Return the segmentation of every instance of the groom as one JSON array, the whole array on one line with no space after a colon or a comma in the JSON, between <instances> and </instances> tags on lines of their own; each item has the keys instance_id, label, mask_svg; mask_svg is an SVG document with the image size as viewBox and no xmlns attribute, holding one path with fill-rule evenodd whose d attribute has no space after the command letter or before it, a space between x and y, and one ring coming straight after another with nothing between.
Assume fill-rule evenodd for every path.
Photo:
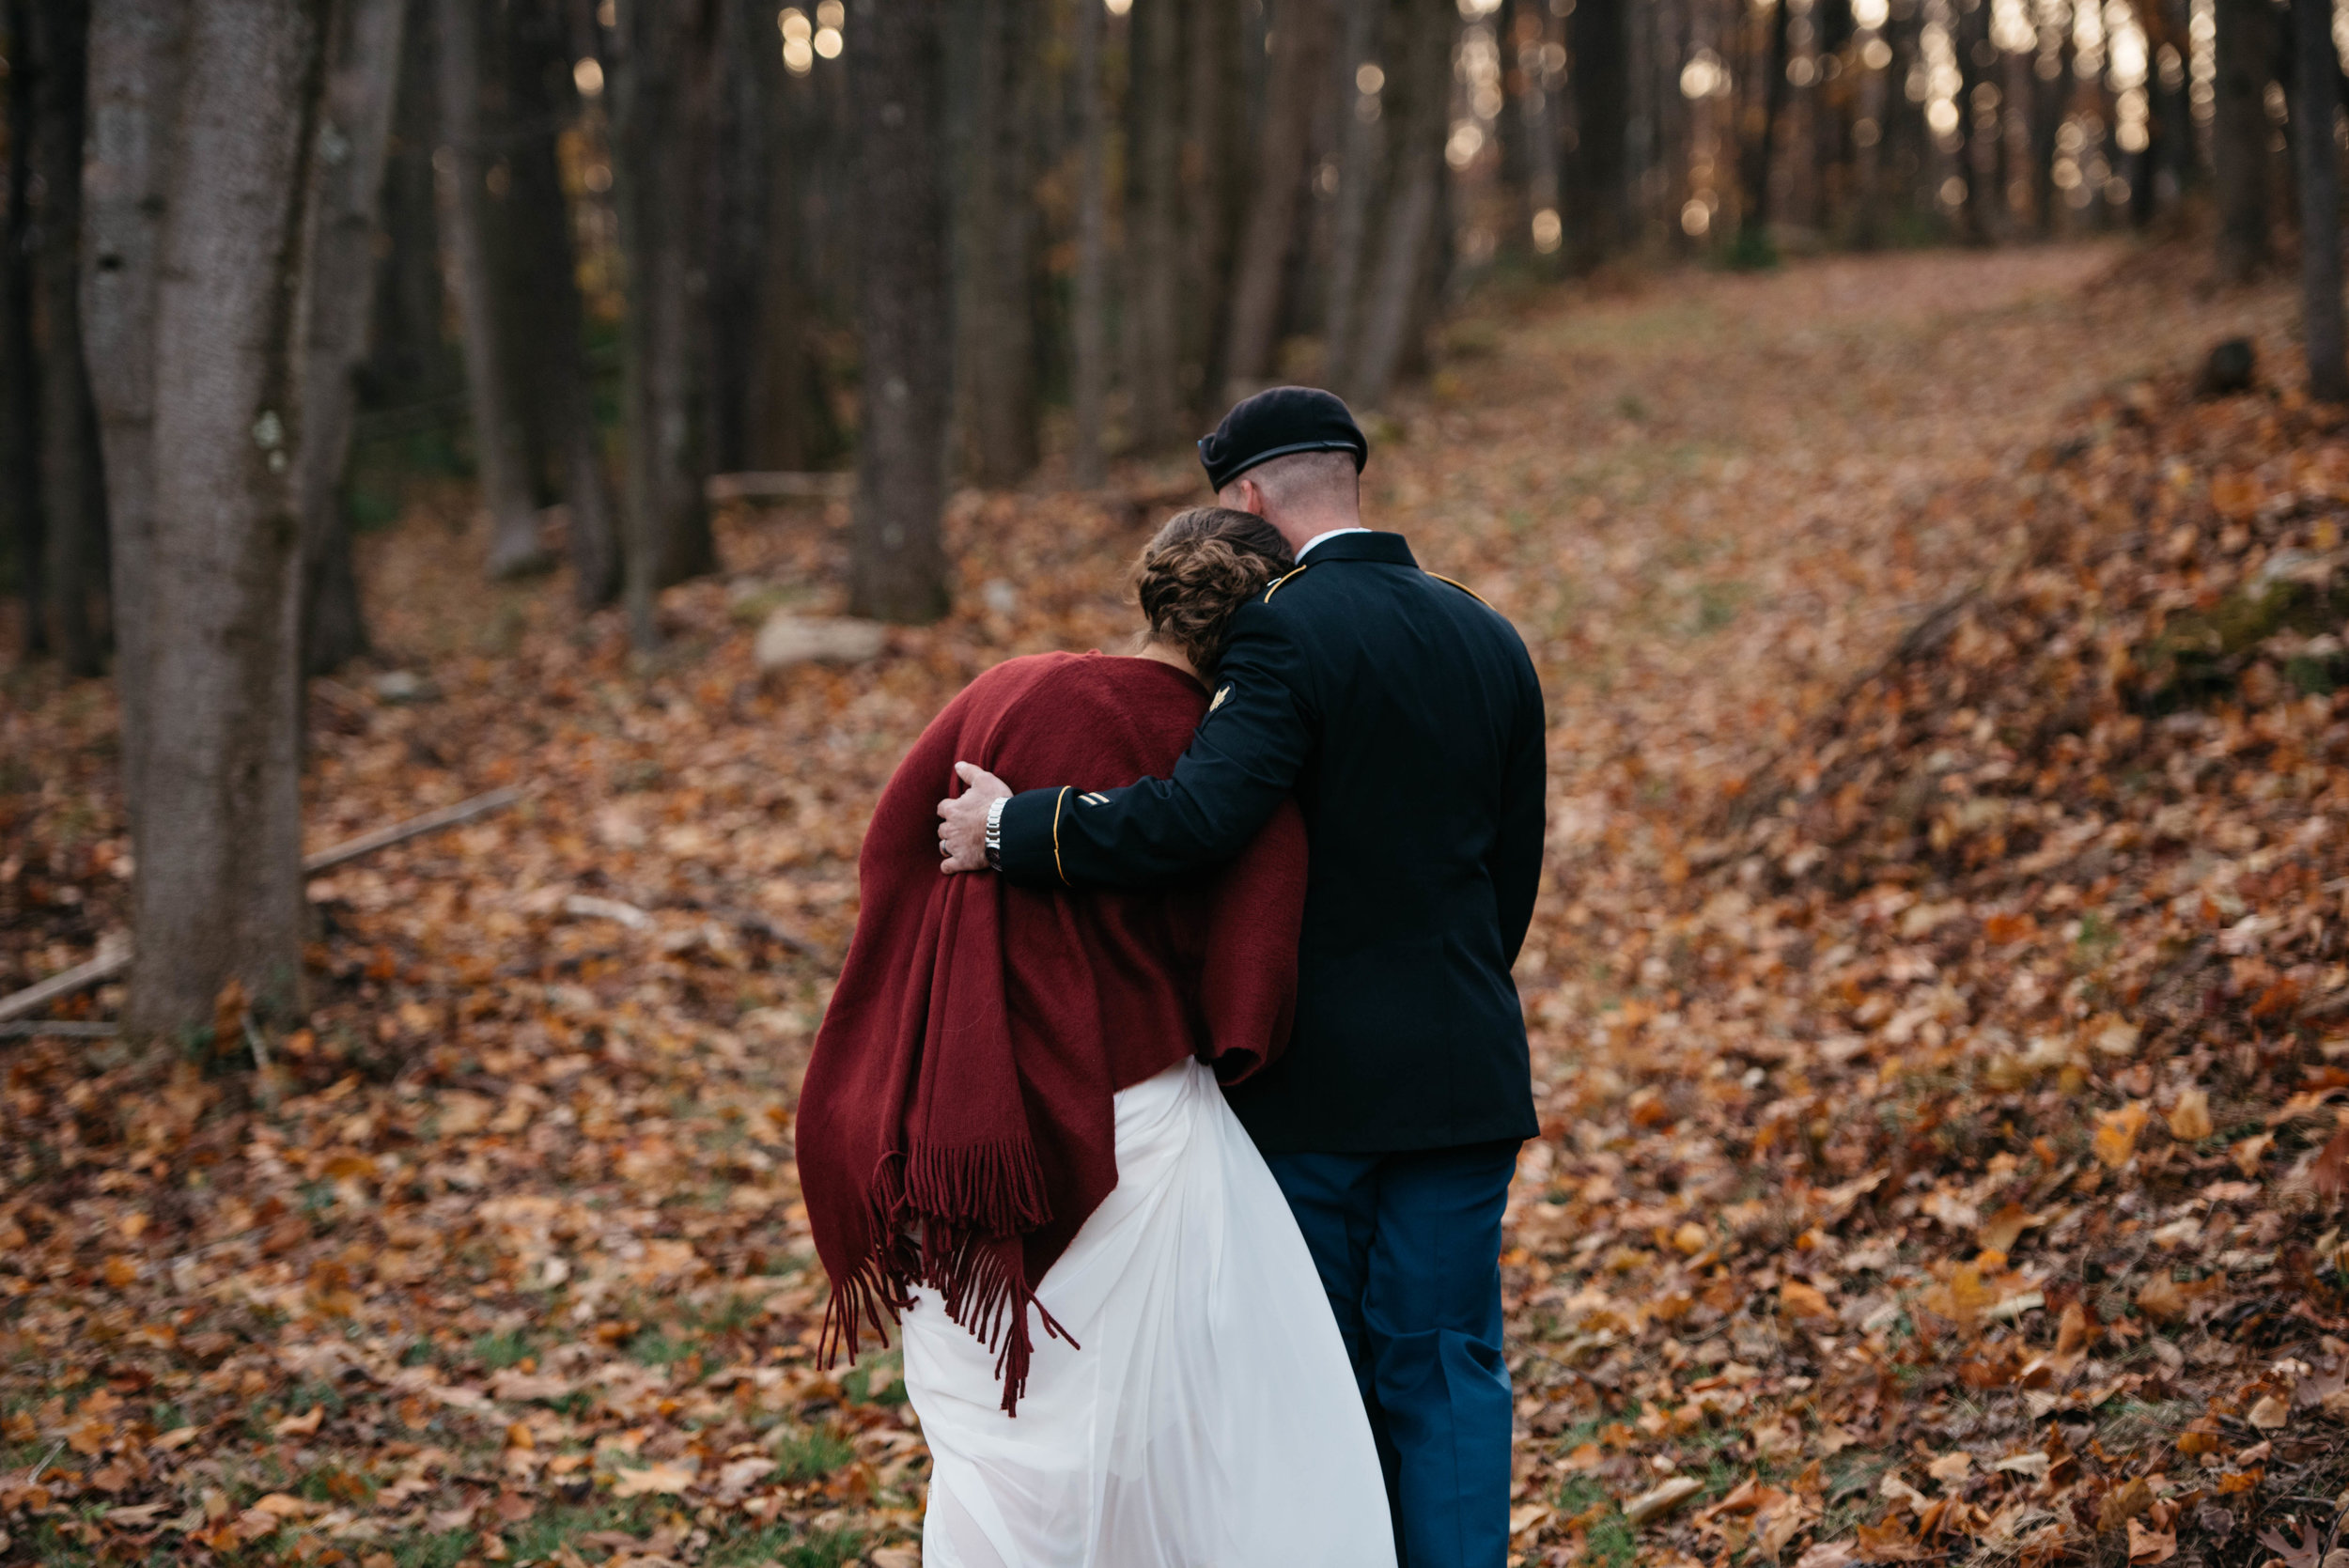
<instances>
[{"instance_id":1,"label":"groom","mask_svg":"<svg viewBox=\"0 0 2349 1568\"><path fill-rule=\"evenodd\" d=\"M1368 444L1341 399L1319 390L1280 387L1240 402L1198 447L1221 505L1264 516L1289 542L1299 565L1237 613L1206 715L1170 778L1086 795L1043 781L1017 795L985 770L960 763L965 793L940 805L942 866L1045 886L1145 888L1173 884L1237 855L1291 794L1308 825L1310 862L1294 1034L1284 1057L1230 1093L1232 1106L1265 1155L1307 1239L1356 1370L1379 1450L1405 1568L1500 1568L1506 1556L1512 1414L1498 1274L1502 1210L1518 1144L1536 1132L1522 1014L1511 973L1534 902L1544 836L1545 724L1536 675L1514 629L1469 590L1419 569L1402 536L1361 528L1358 485Z\"/></svg>"}]
</instances>

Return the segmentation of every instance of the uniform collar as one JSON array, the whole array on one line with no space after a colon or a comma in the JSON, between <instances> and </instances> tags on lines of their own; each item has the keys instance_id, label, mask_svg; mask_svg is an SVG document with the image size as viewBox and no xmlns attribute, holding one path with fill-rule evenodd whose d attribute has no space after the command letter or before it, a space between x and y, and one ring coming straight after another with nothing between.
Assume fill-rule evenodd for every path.
<instances>
[{"instance_id":1,"label":"uniform collar","mask_svg":"<svg viewBox=\"0 0 2349 1568\"><path fill-rule=\"evenodd\" d=\"M1310 565L1346 560L1365 561L1416 567L1416 562L1403 536L1388 532L1359 530L1326 536L1312 544L1309 556L1299 565Z\"/></svg>"}]
</instances>

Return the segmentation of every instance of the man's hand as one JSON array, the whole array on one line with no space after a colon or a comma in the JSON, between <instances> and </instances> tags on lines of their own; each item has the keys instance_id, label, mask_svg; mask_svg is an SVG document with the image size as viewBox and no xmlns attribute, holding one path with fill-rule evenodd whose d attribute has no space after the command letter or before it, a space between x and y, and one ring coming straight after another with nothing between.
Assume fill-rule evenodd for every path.
<instances>
[{"instance_id":1,"label":"man's hand","mask_svg":"<svg viewBox=\"0 0 2349 1568\"><path fill-rule=\"evenodd\" d=\"M985 845L988 810L994 801L1009 797L1013 792L999 778L972 764L959 761L954 766L965 787L961 795L940 800L937 810L941 820L938 834L941 847L942 874L988 870Z\"/></svg>"}]
</instances>

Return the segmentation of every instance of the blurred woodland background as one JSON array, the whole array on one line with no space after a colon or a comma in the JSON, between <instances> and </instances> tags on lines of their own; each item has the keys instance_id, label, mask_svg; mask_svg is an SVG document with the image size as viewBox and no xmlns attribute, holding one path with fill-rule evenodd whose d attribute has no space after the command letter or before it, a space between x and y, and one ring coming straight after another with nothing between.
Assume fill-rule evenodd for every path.
<instances>
[{"instance_id":1,"label":"blurred woodland background","mask_svg":"<svg viewBox=\"0 0 2349 1568\"><path fill-rule=\"evenodd\" d=\"M790 1158L798 1079L856 916L855 858L873 799L922 724L976 673L1013 654L1126 645L1125 564L1170 510L1205 498L1190 443L1237 395L1290 379L1341 391L1371 432L1366 514L1512 618L1537 663L1552 723L1543 899L1519 968L1545 1131L1523 1154L1502 1259L1519 1420L1512 1561L1553 1568L1849 1568L1856 1563L2340 1568L2349 1548L2349 419L2339 235L2345 26L2331 0L0 0L0 1561L914 1565L926 1459L890 1356L846 1374L812 1364L823 1298Z\"/></svg>"}]
</instances>

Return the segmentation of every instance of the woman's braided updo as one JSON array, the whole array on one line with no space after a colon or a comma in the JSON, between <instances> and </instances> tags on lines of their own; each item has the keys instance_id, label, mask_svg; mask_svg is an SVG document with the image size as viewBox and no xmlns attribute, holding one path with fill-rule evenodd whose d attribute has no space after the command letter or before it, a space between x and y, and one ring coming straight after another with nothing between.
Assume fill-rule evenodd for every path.
<instances>
[{"instance_id":1,"label":"woman's braided updo","mask_svg":"<svg viewBox=\"0 0 2349 1568\"><path fill-rule=\"evenodd\" d=\"M1272 525L1257 515L1214 506L1187 509L1170 520L1144 548L1132 574L1132 586L1149 624L1149 638L1178 649L1203 675L1219 661L1228 638L1231 620L1239 606L1294 566L1288 546Z\"/></svg>"}]
</instances>

